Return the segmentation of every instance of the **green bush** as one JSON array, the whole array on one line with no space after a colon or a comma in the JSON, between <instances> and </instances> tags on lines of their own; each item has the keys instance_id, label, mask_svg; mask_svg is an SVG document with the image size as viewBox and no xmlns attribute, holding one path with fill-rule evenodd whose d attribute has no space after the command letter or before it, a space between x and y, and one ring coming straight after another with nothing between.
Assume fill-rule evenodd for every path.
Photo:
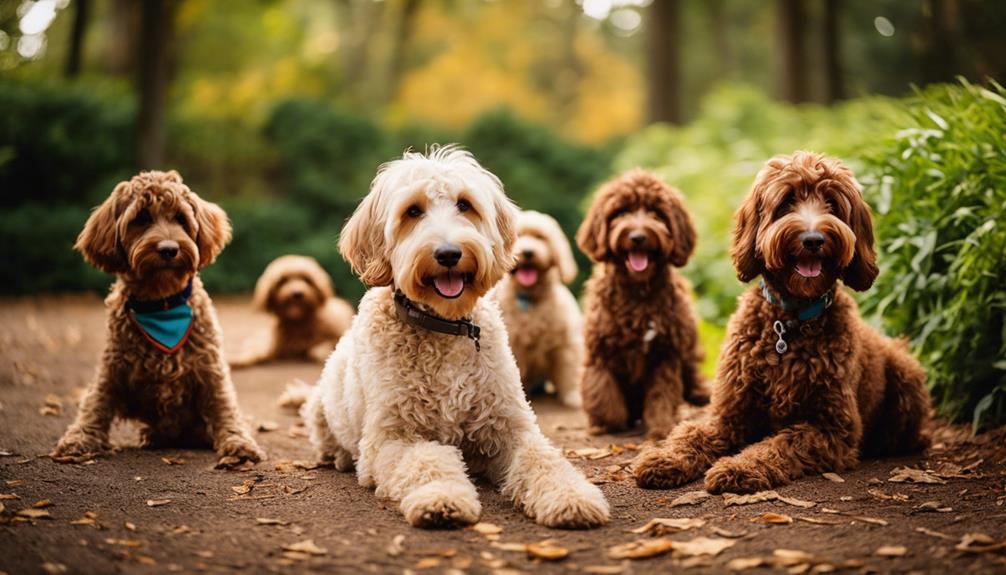
<instances>
[{"instance_id":1,"label":"green bush","mask_svg":"<svg viewBox=\"0 0 1006 575\"><path fill-rule=\"evenodd\" d=\"M859 99L829 108L813 105L793 106L771 100L757 89L737 86L724 86L711 93L702 104L699 118L685 126L653 125L630 137L614 163L618 172L638 166L653 170L669 183L682 191L697 226L698 240L696 251L685 271L695 287L701 317L724 326L744 285L738 282L729 257L733 212L747 193L757 172L768 158L800 149L809 149L842 157L855 169L861 165L857 158L862 149L872 144L879 134L893 133L895 122L901 115L896 101L882 98Z\"/></svg>"},{"instance_id":2,"label":"green bush","mask_svg":"<svg viewBox=\"0 0 1006 575\"><path fill-rule=\"evenodd\" d=\"M57 202L91 206L99 203L120 180L131 174L135 109L128 99L100 95L100 92L79 86L22 84L5 80L0 82L0 167L0 206L13 206L25 202Z\"/></svg>"},{"instance_id":3,"label":"green bush","mask_svg":"<svg viewBox=\"0 0 1006 575\"><path fill-rule=\"evenodd\" d=\"M910 119L896 136L867 158L868 167L861 180L877 214L881 276L864 300L864 309L878 314L890 332L906 334L928 371L928 384L942 413L954 419L970 418L976 427L1006 421L1006 220L1006 90L995 84L991 90L966 84L962 86L935 86L906 101Z\"/></svg>"}]
</instances>

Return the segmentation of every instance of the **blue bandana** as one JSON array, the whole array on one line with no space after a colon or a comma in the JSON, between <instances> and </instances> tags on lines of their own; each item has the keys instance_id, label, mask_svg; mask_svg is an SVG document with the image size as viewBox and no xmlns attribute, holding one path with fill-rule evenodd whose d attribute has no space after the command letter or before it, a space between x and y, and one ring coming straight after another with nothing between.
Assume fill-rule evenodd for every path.
<instances>
[{"instance_id":1,"label":"blue bandana","mask_svg":"<svg viewBox=\"0 0 1006 575\"><path fill-rule=\"evenodd\" d=\"M174 353L184 345L191 331L193 319L193 310L187 302L192 292L192 279L181 293L157 300L138 300L131 298L127 301L127 312L133 323L151 344L165 353Z\"/></svg>"}]
</instances>

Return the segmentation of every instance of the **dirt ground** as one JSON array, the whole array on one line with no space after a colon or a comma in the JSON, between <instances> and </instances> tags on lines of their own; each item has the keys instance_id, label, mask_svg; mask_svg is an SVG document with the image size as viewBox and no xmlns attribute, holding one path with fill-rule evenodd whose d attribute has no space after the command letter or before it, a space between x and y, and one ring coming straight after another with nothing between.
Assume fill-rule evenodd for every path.
<instances>
[{"instance_id":1,"label":"dirt ground","mask_svg":"<svg viewBox=\"0 0 1006 575\"><path fill-rule=\"evenodd\" d=\"M45 457L75 413L75 397L90 379L103 344L104 313L98 296L0 300L0 505L0 571L12 573L313 572L340 573L652 573L685 569L693 573L746 572L928 572L1005 573L1006 516L1005 432L1000 431L969 439L967 429L941 427L933 450L919 457L864 462L839 478L811 477L777 490L783 500L728 506L722 497L709 497L688 505L671 505L678 496L702 489L699 483L674 491L640 491L625 470L642 438L630 435L587 438L582 415L541 397L533 402L543 430L601 487L613 508L610 525L591 531L558 531L536 526L486 484L480 484L484 530L421 531L408 526L395 506L358 485L354 475L311 466L311 451L294 415L279 408L275 401L285 382L297 377L314 383L319 365L286 363L235 372L241 405L271 459L247 471L216 471L211 451L136 449L136 431L125 425L115 427L112 439L124 447L116 454L80 464L56 464ZM246 298L217 301L228 351L236 351L267 324L267 317L250 312ZM626 559L613 547L638 540L650 543L640 554L666 552L652 558ZM553 539L544 552L569 555L554 562L535 557L523 545ZM629 532L655 518L673 519L655 534ZM929 483L892 482L904 466L928 471L913 476Z\"/></svg>"}]
</instances>

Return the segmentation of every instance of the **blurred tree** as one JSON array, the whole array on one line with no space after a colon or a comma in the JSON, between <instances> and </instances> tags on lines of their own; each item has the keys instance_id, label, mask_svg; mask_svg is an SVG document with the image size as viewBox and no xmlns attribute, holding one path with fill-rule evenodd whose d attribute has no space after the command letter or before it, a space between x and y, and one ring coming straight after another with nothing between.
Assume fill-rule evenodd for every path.
<instances>
[{"instance_id":1,"label":"blurred tree","mask_svg":"<svg viewBox=\"0 0 1006 575\"><path fill-rule=\"evenodd\" d=\"M807 99L808 91L806 70L805 33L807 23L804 0L777 0L778 31L777 35L779 39L778 52L781 65L779 74L780 82L780 93L783 99L795 103L803 102Z\"/></svg>"},{"instance_id":2,"label":"blurred tree","mask_svg":"<svg viewBox=\"0 0 1006 575\"><path fill-rule=\"evenodd\" d=\"M70 44L66 62L65 75L72 78L79 74L81 67L82 57L90 10L90 0L74 0L74 19L71 34Z\"/></svg>"},{"instance_id":3,"label":"blurred tree","mask_svg":"<svg viewBox=\"0 0 1006 575\"><path fill-rule=\"evenodd\" d=\"M394 100L398 94L398 88L405 69L407 52L413 32L416 13L421 4L421 0L403 0L397 21L395 33L391 39L392 45L388 70L384 101L386 102Z\"/></svg>"},{"instance_id":4,"label":"blurred tree","mask_svg":"<svg viewBox=\"0 0 1006 575\"><path fill-rule=\"evenodd\" d=\"M834 103L844 98L844 86L842 76L840 36L840 18L839 14L840 6L839 0L823 0L821 45L825 69L824 80L824 101L829 104Z\"/></svg>"},{"instance_id":5,"label":"blurred tree","mask_svg":"<svg viewBox=\"0 0 1006 575\"><path fill-rule=\"evenodd\" d=\"M647 32L648 48L648 76L649 120L655 122L665 122L680 124L682 120L680 91L681 85L680 50L681 40L681 13L679 0L654 0L648 10Z\"/></svg>"},{"instance_id":6,"label":"blurred tree","mask_svg":"<svg viewBox=\"0 0 1006 575\"><path fill-rule=\"evenodd\" d=\"M113 0L107 20L107 27L104 31L103 66L108 73L116 75L129 76L133 75L136 68L136 62L137 52L136 48L139 32L141 3L131 0Z\"/></svg>"},{"instance_id":7,"label":"blurred tree","mask_svg":"<svg viewBox=\"0 0 1006 575\"><path fill-rule=\"evenodd\" d=\"M921 79L924 84L954 81L954 76L960 72L957 65L955 34L958 22L958 6L956 0L923 0L923 11L924 25L922 32Z\"/></svg>"},{"instance_id":8,"label":"blurred tree","mask_svg":"<svg viewBox=\"0 0 1006 575\"><path fill-rule=\"evenodd\" d=\"M173 39L173 28L176 0L146 0L142 3L141 18L139 81L138 152L137 157L141 169L159 169L163 163L165 142L164 120L169 80L169 52Z\"/></svg>"}]
</instances>

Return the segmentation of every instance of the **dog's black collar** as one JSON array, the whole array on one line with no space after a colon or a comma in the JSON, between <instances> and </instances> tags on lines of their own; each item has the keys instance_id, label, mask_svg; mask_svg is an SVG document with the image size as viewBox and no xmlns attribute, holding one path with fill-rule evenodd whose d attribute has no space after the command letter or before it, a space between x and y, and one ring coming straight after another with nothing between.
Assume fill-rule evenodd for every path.
<instances>
[{"instance_id":1,"label":"dog's black collar","mask_svg":"<svg viewBox=\"0 0 1006 575\"><path fill-rule=\"evenodd\" d=\"M457 336L465 336L474 341L476 351L480 351L480 327L468 319L448 320L425 311L420 308L410 300L401 291L396 290L394 298L397 315L400 320L411 325L439 333Z\"/></svg>"},{"instance_id":2,"label":"dog's black collar","mask_svg":"<svg viewBox=\"0 0 1006 575\"><path fill-rule=\"evenodd\" d=\"M186 303L191 296L194 279L190 278L185 288L180 292L164 298L152 300L141 300L130 297L127 301L127 308L138 313L148 313L168 310L177 307Z\"/></svg>"}]
</instances>

